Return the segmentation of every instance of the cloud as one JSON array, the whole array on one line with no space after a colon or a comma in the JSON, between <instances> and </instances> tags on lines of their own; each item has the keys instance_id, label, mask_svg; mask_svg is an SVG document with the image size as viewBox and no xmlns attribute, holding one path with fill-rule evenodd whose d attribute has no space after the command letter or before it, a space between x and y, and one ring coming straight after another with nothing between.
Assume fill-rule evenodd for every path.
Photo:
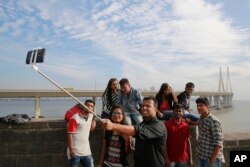
<instances>
[{"instance_id":1,"label":"cloud","mask_svg":"<svg viewBox=\"0 0 250 167\"><path fill-rule=\"evenodd\" d=\"M0 10L0 14L3 13L3 24L0 24L0 35L5 33L16 38L22 38L23 33L26 35L22 42L28 42L31 46L42 45L51 50L51 55L55 56L57 60L60 60L60 65L56 60L49 64L47 70L68 77L81 80L82 71L89 79L95 80L94 76L108 80L112 70L118 71L115 75L119 77L125 76L132 80L136 87L148 87L152 86L159 87L162 82L169 82L179 89L183 89L185 82L193 80L201 87L212 88L217 89L218 70L220 66L224 67L229 66L233 73L237 73L241 77L249 78L249 59L250 55L249 50L250 29L245 27L235 26L234 21L228 16L222 13L223 4L219 3L213 4L203 0L164 0L160 1L156 0L142 1L116 1L108 0L106 1L66 1L44 1L39 3L39 5L32 1L18 1L17 4L9 2L6 6L1 5ZM90 63L89 57L96 58L96 64ZM71 55L66 58L60 54ZM206 76L210 76L209 81L206 80ZM19 15L13 10L19 11ZM113 64L116 69L112 69ZM80 61L80 64L75 61Z\"/></svg>"}]
</instances>

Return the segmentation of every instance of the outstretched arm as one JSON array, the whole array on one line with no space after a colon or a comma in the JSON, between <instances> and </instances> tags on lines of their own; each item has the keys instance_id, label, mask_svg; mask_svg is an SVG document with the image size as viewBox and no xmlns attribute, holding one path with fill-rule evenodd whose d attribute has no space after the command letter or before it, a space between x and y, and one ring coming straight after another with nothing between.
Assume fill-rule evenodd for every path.
<instances>
[{"instance_id":1,"label":"outstretched arm","mask_svg":"<svg viewBox=\"0 0 250 167\"><path fill-rule=\"evenodd\" d=\"M107 130L114 130L126 135L131 136L135 136L136 131L135 130L134 126L126 125L124 125L113 123L108 119L103 119L102 124L103 128Z\"/></svg>"}]
</instances>

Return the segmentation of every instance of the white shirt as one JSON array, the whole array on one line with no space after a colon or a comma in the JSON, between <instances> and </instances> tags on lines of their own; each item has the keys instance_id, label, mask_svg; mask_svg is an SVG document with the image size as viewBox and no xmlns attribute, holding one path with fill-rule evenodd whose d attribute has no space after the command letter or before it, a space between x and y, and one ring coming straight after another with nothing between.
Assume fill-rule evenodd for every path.
<instances>
[{"instance_id":1,"label":"white shirt","mask_svg":"<svg viewBox=\"0 0 250 167\"><path fill-rule=\"evenodd\" d=\"M68 131L66 132L73 134L73 148L76 156L86 156L91 155L91 151L89 141L89 136L91 125L93 118L93 114L89 114L87 118L82 117L77 113L71 118L68 124ZM67 153L68 159L71 159L70 155L69 148L67 148Z\"/></svg>"}]
</instances>

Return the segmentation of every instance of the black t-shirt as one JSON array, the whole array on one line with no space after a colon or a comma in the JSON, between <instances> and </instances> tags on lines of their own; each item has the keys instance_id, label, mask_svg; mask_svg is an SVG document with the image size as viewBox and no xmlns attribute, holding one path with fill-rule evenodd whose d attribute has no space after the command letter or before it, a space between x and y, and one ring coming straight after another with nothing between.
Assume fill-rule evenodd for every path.
<instances>
[{"instance_id":1,"label":"black t-shirt","mask_svg":"<svg viewBox=\"0 0 250 167\"><path fill-rule=\"evenodd\" d=\"M177 96L178 100L178 103L182 104L185 110L188 110L190 107L190 95L189 97L185 91L181 93Z\"/></svg>"},{"instance_id":2,"label":"black t-shirt","mask_svg":"<svg viewBox=\"0 0 250 167\"><path fill-rule=\"evenodd\" d=\"M135 137L136 138L135 151L134 159L135 163L134 166L137 167L165 167L165 160L164 153L166 141L167 133L166 129L164 124L155 117L152 120L148 121L144 121L139 125L135 125L136 134Z\"/></svg>"}]
</instances>

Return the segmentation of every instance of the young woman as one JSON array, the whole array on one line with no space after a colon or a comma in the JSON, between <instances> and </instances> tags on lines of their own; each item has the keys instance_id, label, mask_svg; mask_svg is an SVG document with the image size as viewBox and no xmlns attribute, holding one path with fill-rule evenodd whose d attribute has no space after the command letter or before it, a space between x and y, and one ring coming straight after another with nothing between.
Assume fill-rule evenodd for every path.
<instances>
[{"instance_id":1,"label":"young woman","mask_svg":"<svg viewBox=\"0 0 250 167\"><path fill-rule=\"evenodd\" d=\"M110 114L111 109L112 111L112 106L116 104L117 104L117 98L119 87L118 80L115 78L111 78L108 83L106 88L103 94L102 99L103 104L101 117L104 118L109 118Z\"/></svg>"},{"instance_id":2,"label":"young woman","mask_svg":"<svg viewBox=\"0 0 250 167\"><path fill-rule=\"evenodd\" d=\"M114 167L112 166L119 167L127 167L128 165L127 156L130 151L130 136L123 135L119 133L116 131L104 131L103 140L102 150L100 159L98 167ZM114 105L111 111L110 115L110 120L115 123L124 124L124 113L122 107L118 105Z\"/></svg>"},{"instance_id":3,"label":"young woman","mask_svg":"<svg viewBox=\"0 0 250 167\"><path fill-rule=\"evenodd\" d=\"M160 112L159 114L158 112L158 117L160 117L162 119L167 120L171 118L172 117L173 105L173 104L178 102L178 100L176 96L173 92L172 88L167 83L163 83L159 91L156 95L156 97L155 97L158 102L158 109Z\"/></svg>"}]
</instances>

